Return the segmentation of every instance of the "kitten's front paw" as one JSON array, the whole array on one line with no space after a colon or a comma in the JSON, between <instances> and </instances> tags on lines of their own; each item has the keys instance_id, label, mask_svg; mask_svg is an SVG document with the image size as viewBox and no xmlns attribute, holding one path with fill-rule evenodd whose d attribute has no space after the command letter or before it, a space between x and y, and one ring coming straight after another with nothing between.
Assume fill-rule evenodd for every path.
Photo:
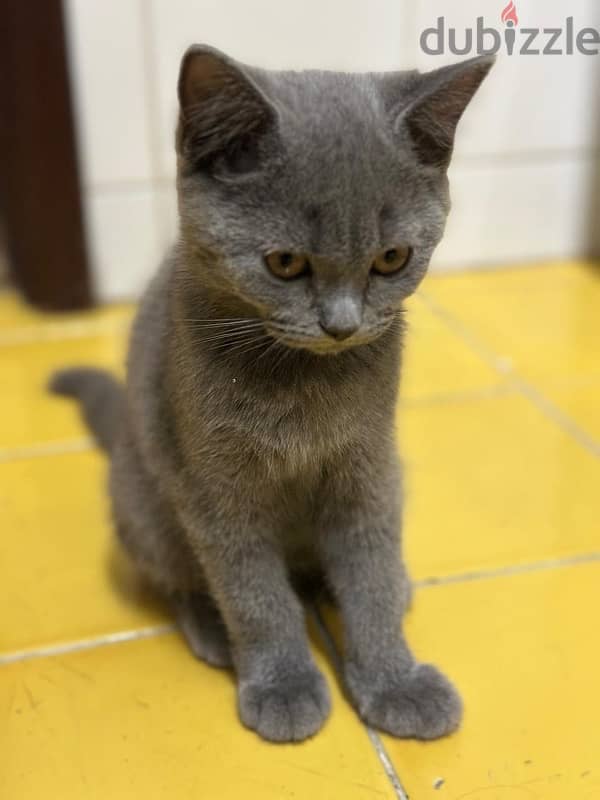
<instances>
[{"instance_id":1,"label":"kitten's front paw","mask_svg":"<svg viewBox=\"0 0 600 800\"><path fill-rule=\"evenodd\" d=\"M277 742L300 741L314 735L322 726L329 713L330 707L329 691L322 675L315 668L305 672L263 685L256 683L240 684L238 698L238 707L241 720L248 727L254 730L266 740Z\"/></svg>"},{"instance_id":2,"label":"kitten's front paw","mask_svg":"<svg viewBox=\"0 0 600 800\"><path fill-rule=\"evenodd\" d=\"M364 676L353 675L352 667L348 671L348 683L361 717L370 725L394 736L405 738L433 739L448 735L459 726L462 715L462 703L458 694L448 679L430 664L415 664L411 669L395 677L386 688L377 688L378 680L367 681Z\"/></svg>"}]
</instances>

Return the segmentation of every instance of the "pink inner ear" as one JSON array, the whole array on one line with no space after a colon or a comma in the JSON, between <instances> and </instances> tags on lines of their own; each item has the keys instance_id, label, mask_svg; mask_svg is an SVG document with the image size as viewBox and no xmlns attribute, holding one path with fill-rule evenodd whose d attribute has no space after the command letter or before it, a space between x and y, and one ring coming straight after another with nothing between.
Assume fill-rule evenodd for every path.
<instances>
[{"instance_id":1,"label":"pink inner ear","mask_svg":"<svg viewBox=\"0 0 600 800\"><path fill-rule=\"evenodd\" d=\"M240 67L217 54L195 47L184 56L179 80L179 95L181 111L177 139L177 147L191 162L198 163L236 145L241 145L250 137L256 138L264 133L274 119L274 111L266 99Z\"/></svg>"},{"instance_id":2,"label":"pink inner ear","mask_svg":"<svg viewBox=\"0 0 600 800\"><path fill-rule=\"evenodd\" d=\"M208 53L191 53L184 65L180 99L182 106L185 109L201 100L209 94L212 94L224 84L227 76L227 67L216 57Z\"/></svg>"},{"instance_id":3,"label":"pink inner ear","mask_svg":"<svg viewBox=\"0 0 600 800\"><path fill-rule=\"evenodd\" d=\"M466 108L493 63L490 59L446 67L423 75L424 89L423 95L413 103L405 118L418 154L423 163L446 167L451 155L456 127ZM435 81L429 92L427 85L433 77Z\"/></svg>"}]
</instances>

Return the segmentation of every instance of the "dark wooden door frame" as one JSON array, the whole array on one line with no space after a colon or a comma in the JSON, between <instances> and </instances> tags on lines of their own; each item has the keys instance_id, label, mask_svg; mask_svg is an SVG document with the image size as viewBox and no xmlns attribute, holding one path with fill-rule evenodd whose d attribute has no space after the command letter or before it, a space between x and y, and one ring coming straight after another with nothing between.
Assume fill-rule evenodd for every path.
<instances>
[{"instance_id":1,"label":"dark wooden door frame","mask_svg":"<svg viewBox=\"0 0 600 800\"><path fill-rule=\"evenodd\" d=\"M32 304L48 309L65 310L87 307L91 302L90 279L85 238L69 76L62 0L31 2L24 0L3 0L0 15L0 208L9 263L13 280Z\"/></svg>"}]
</instances>

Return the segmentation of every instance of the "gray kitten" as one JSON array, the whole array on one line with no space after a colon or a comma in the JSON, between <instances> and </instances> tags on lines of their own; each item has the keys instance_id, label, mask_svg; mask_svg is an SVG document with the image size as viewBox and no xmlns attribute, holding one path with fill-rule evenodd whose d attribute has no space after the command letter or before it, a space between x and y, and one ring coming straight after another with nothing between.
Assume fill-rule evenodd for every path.
<instances>
[{"instance_id":1,"label":"gray kitten","mask_svg":"<svg viewBox=\"0 0 600 800\"><path fill-rule=\"evenodd\" d=\"M401 304L418 286L443 232L450 205L446 175L457 121L493 63L487 56L427 73L346 74L330 72L274 72L247 67L208 47L195 46L184 55L179 80L180 119L177 138L180 239L144 295L131 338L126 392L108 375L91 369L66 370L53 378L54 391L78 397L90 427L111 456L110 486L116 527L124 545L144 573L171 598L180 626L195 654L213 665L236 667L240 720L269 741L302 740L318 731L330 711L329 691L311 656L296 581L322 573L340 610L345 632L344 674L348 692L365 722L399 737L435 738L455 730L461 718L461 701L451 684L435 667L415 662L401 632L410 587L400 557L401 495L394 426L402 333Z\"/></svg>"}]
</instances>

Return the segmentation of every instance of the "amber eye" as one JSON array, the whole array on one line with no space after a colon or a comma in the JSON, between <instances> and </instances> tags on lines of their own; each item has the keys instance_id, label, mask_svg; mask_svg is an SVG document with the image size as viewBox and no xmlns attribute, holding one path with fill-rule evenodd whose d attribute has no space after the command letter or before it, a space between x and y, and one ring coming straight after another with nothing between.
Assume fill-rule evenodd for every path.
<instances>
[{"instance_id":1,"label":"amber eye","mask_svg":"<svg viewBox=\"0 0 600 800\"><path fill-rule=\"evenodd\" d=\"M294 253L286 251L276 251L265 256L265 262L269 270L275 275L280 278L287 279L291 279L299 277L310 270L310 263L306 255L299 253Z\"/></svg>"},{"instance_id":2,"label":"amber eye","mask_svg":"<svg viewBox=\"0 0 600 800\"><path fill-rule=\"evenodd\" d=\"M413 250L408 245L399 245L383 251L376 256L372 265L372 269L377 272L384 275L389 275L398 272L408 264Z\"/></svg>"}]
</instances>

